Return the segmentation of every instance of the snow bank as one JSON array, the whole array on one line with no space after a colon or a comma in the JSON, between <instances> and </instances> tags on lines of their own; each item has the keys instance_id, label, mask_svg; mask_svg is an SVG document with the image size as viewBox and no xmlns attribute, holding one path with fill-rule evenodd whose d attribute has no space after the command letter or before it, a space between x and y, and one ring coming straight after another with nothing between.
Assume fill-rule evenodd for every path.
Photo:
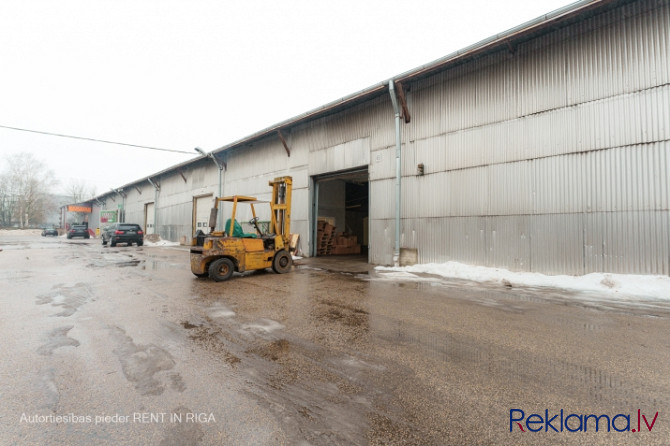
<instances>
[{"instance_id":1,"label":"snow bank","mask_svg":"<svg viewBox=\"0 0 670 446\"><path fill-rule=\"evenodd\" d=\"M144 241L144 245L147 246L151 247L160 246L177 246L181 245L177 242L173 242L166 240L162 240L162 239L155 242L151 242L151 241L145 239Z\"/></svg>"},{"instance_id":2,"label":"snow bank","mask_svg":"<svg viewBox=\"0 0 670 446\"><path fill-rule=\"evenodd\" d=\"M496 282L506 286L550 287L574 291L604 293L610 296L619 296L623 298L637 298L670 299L670 277L666 276L613 274L605 273L593 273L582 276L569 276L563 275L551 276L538 273L514 272L505 269L466 265L456 262L449 262L441 264L425 264L403 267L375 267L381 277L399 280L427 280L415 274L428 274L448 278L474 281L479 282Z\"/></svg>"}]
</instances>

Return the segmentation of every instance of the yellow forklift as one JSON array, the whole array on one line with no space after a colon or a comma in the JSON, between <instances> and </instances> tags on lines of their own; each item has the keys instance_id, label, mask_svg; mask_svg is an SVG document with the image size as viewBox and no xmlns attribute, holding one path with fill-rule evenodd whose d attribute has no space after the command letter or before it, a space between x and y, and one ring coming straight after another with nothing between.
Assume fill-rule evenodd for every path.
<instances>
[{"instance_id":1,"label":"yellow forklift","mask_svg":"<svg viewBox=\"0 0 670 446\"><path fill-rule=\"evenodd\" d=\"M209 219L210 233L206 234L198 230L192 241L190 251L191 270L193 274L199 277L209 277L215 281L227 281L235 271L240 272L270 268L277 273L282 274L290 271L292 264L292 256L290 250L290 221L292 178L287 176L274 179L268 183L272 188L272 198L270 202L259 200L253 197L239 195L216 198ZM236 218L238 204L250 205L253 218L248 222L255 228L256 233L244 233ZM254 205L269 203L271 216L267 233L261 230ZM222 231L215 231L220 202L232 202L232 215L226 222Z\"/></svg>"}]
</instances>

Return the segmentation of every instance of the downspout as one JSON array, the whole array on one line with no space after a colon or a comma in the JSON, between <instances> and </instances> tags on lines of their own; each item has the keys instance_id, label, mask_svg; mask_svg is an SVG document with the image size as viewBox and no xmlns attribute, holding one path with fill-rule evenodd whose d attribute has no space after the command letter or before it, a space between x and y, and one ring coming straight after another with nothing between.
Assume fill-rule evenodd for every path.
<instances>
[{"instance_id":1,"label":"downspout","mask_svg":"<svg viewBox=\"0 0 670 446\"><path fill-rule=\"evenodd\" d=\"M158 204L158 192L160 191L160 187L155 184L150 178L147 178L148 182L153 186L155 190L154 205L154 215L153 228L154 228L153 232L154 234L158 234L157 224Z\"/></svg>"},{"instance_id":2,"label":"downspout","mask_svg":"<svg viewBox=\"0 0 670 446\"><path fill-rule=\"evenodd\" d=\"M401 140L400 117L400 112L396 96L393 80L389 80L389 91L395 115L395 129L396 151L396 158L395 211L395 245L393 255L394 266L399 266L400 246L400 221L401 199Z\"/></svg>"}]
</instances>

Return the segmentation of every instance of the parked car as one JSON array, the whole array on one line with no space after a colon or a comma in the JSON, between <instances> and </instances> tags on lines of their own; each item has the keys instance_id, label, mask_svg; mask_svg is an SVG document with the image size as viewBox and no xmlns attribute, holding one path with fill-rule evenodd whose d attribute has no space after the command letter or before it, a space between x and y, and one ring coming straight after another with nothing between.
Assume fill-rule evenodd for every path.
<instances>
[{"instance_id":1,"label":"parked car","mask_svg":"<svg viewBox=\"0 0 670 446\"><path fill-rule=\"evenodd\" d=\"M90 233L89 235L88 227L85 225L72 225L69 230L67 234L67 238L70 239L74 237L82 237L86 239L90 239Z\"/></svg>"},{"instance_id":2,"label":"parked car","mask_svg":"<svg viewBox=\"0 0 670 446\"><path fill-rule=\"evenodd\" d=\"M117 243L127 243L129 246L135 243L139 246L143 246L143 238L144 234L140 226L141 225L130 223L115 223L104 228L102 234L102 245L104 246L108 244L112 247L116 246Z\"/></svg>"},{"instance_id":3,"label":"parked car","mask_svg":"<svg viewBox=\"0 0 670 446\"><path fill-rule=\"evenodd\" d=\"M48 236L58 236L58 232L57 229L53 228L46 228L42 231L41 235L45 237Z\"/></svg>"}]
</instances>

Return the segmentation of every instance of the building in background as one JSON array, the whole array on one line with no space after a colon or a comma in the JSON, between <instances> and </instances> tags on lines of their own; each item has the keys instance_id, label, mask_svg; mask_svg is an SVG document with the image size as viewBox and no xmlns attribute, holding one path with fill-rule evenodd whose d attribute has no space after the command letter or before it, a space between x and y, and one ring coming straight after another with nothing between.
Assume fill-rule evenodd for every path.
<instances>
[{"instance_id":1,"label":"building in background","mask_svg":"<svg viewBox=\"0 0 670 446\"><path fill-rule=\"evenodd\" d=\"M371 263L389 265L396 261L396 224L398 220L400 256L422 263L452 261L553 274L584 274L596 271L623 273L670 274L670 60L670 0L611 1L580 1L423 66L263 130L192 161L186 162L95 197L89 226L111 212L126 221L140 223L146 231L173 241L186 240L206 225L215 195L242 194L270 198L269 179L290 174L294 181L292 231L300 234L303 255L315 255L318 251L316 236L318 218L326 219L342 231L358 236Z\"/></svg>"}]
</instances>

